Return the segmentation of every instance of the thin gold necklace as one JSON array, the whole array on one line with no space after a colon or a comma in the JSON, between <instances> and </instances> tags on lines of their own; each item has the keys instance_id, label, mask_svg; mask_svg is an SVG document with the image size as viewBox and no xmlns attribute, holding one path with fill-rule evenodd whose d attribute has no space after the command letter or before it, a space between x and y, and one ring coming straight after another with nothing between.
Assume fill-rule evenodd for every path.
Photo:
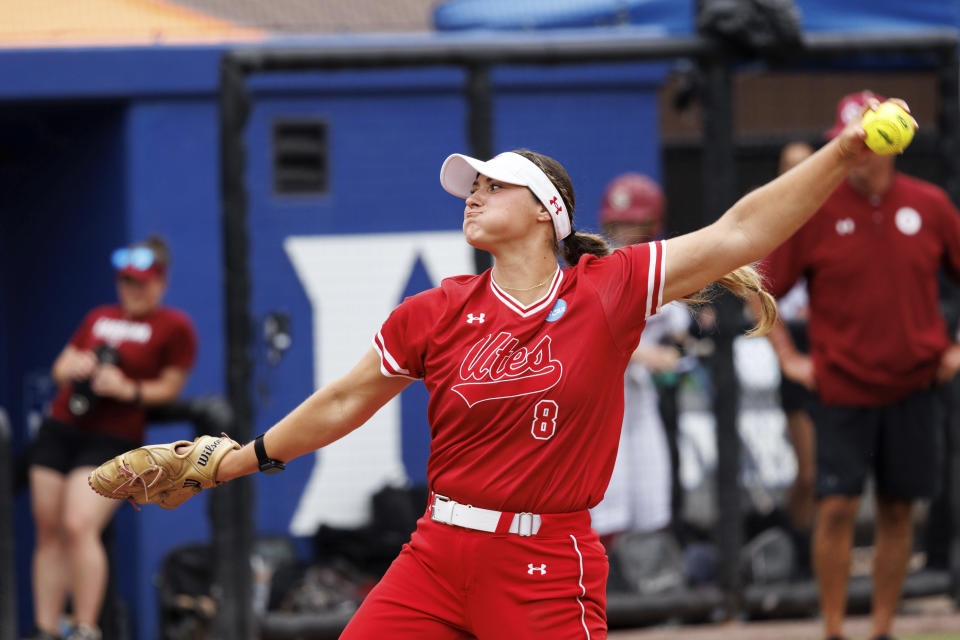
<instances>
[{"instance_id":1,"label":"thin gold necklace","mask_svg":"<svg viewBox=\"0 0 960 640\"><path fill-rule=\"evenodd\" d=\"M552 279L556 275L556 270L546 278L540 282L530 287L524 288L520 288L508 287L503 285L499 285L501 288L513 291L520 292L524 292L533 290L542 286ZM494 278L495 282L497 280Z\"/></svg>"}]
</instances>

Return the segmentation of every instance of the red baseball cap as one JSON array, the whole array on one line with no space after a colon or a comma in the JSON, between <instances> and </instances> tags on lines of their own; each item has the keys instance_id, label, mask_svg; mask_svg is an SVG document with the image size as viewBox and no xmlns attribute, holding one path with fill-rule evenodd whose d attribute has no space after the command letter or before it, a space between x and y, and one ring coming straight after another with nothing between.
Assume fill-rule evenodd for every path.
<instances>
[{"instance_id":1,"label":"red baseball cap","mask_svg":"<svg viewBox=\"0 0 960 640\"><path fill-rule=\"evenodd\" d=\"M124 268L115 272L118 277L128 277L138 281L144 282L153 278L163 277L164 273L163 268L158 265L155 265L145 270L140 270L131 266Z\"/></svg>"},{"instance_id":2,"label":"red baseball cap","mask_svg":"<svg viewBox=\"0 0 960 640\"><path fill-rule=\"evenodd\" d=\"M872 97L882 103L885 98L869 90L865 90L848 94L847 93L837 104L835 125L824 134L827 139L831 139L837 136L846 126L850 121L859 116L863 108Z\"/></svg>"},{"instance_id":3,"label":"red baseball cap","mask_svg":"<svg viewBox=\"0 0 960 640\"><path fill-rule=\"evenodd\" d=\"M609 183L604 192L599 218L601 223L620 222L639 222L652 221L659 225L662 221L665 205L665 197L659 185L649 177L638 173L627 173L617 177Z\"/></svg>"}]
</instances>

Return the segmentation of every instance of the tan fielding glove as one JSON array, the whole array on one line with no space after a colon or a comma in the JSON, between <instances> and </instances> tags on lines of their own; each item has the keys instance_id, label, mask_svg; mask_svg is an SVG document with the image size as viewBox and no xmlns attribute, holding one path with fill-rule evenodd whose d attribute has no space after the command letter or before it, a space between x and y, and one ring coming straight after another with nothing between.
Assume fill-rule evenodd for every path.
<instances>
[{"instance_id":1,"label":"tan fielding glove","mask_svg":"<svg viewBox=\"0 0 960 640\"><path fill-rule=\"evenodd\" d=\"M88 478L88 483L95 492L108 498L129 500L132 504L156 504L166 509L173 509L204 489L216 486L216 472L222 459L228 451L241 449L239 444L224 434L220 436L203 435L191 442L184 440L166 444L148 445L131 450L117 456L94 470Z\"/></svg>"}]
</instances>

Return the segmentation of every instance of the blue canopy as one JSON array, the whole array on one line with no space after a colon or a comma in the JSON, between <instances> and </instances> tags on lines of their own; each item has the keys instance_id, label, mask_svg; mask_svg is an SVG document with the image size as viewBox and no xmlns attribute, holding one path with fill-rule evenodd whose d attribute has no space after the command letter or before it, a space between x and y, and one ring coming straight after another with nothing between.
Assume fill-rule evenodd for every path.
<instances>
[{"instance_id":1,"label":"blue canopy","mask_svg":"<svg viewBox=\"0 0 960 640\"><path fill-rule=\"evenodd\" d=\"M449 0L434 8L434 25L437 30L492 29L545 29L618 25L642 25L665 35L688 35L694 32L694 0ZM802 16L804 31L897 31L938 27L960 27L960 0L912 0L908 2L888 0L794 0Z\"/></svg>"},{"instance_id":2,"label":"blue canopy","mask_svg":"<svg viewBox=\"0 0 960 640\"><path fill-rule=\"evenodd\" d=\"M437 5L434 11L434 27L439 30L476 29L547 29L624 24L650 26L665 34L682 34L691 32L693 2L678 0L453 0Z\"/></svg>"}]
</instances>

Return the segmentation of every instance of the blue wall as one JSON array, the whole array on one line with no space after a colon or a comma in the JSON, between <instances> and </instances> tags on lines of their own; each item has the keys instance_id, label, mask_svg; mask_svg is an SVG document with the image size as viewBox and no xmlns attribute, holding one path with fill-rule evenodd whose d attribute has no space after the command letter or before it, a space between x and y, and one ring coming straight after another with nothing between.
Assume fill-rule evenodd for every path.
<instances>
[{"instance_id":1,"label":"blue wall","mask_svg":"<svg viewBox=\"0 0 960 640\"><path fill-rule=\"evenodd\" d=\"M0 305L8 338L3 367L9 376L5 391L17 450L22 451L27 440L27 412L41 408L50 391L41 384L59 352L90 306L116 298L108 258L109 250L123 242L126 236L123 125L124 105L109 103L63 105L33 104L0 108L0 133L10 165L0 175L0 189L5 203L0 215L0 257L5 285ZM22 613L29 604L29 550L33 547L27 496L21 494L16 501L18 538L17 571Z\"/></svg>"},{"instance_id":2,"label":"blue wall","mask_svg":"<svg viewBox=\"0 0 960 640\"><path fill-rule=\"evenodd\" d=\"M40 388L56 355L90 306L116 299L108 254L113 248L157 231L169 240L174 258L167 304L188 310L198 329L200 348L198 360L186 390L187 395L223 393L222 287L219 212L219 175L216 91L218 49L53 50L0 52L0 136L4 141L4 171L0 173L5 205L0 215L2 321L0 395L10 410L18 451L22 452L28 440L26 413L47 399ZM158 625L153 578L168 550L185 543L209 539L205 496L170 514L147 509L136 515L128 505L121 508L113 529L119 542L112 551L118 590L137 638L156 638ZM33 534L26 491L17 496L16 516L19 623L23 634L33 627L29 581ZM150 442L191 436L187 424L150 428Z\"/></svg>"},{"instance_id":3,"label":"blue wall","mask_svg":"<svg viewBox=\"0 0 960 640\"><path fill-rule=\"evenodd\" d=\"M124 186L123 104L108 103L76 105L34 105L13 109L0 107L0 124L5 145L4 153L16 159L0 176L0 187L5 196L0 231L3 270L8 277L3 306L10 335L8 365L11 371L47 371L91 303L115 298L107 252L125 239ZM22 398L11 397L12 418L22 420Z\"/></svg>"},{"instance_id":4,"label":"blue wall","mask_svg":"<svg viewBox=\"0 0 960 640\"><path fill-rule=\"evenodd\" d=\"M637 171L660 179L659 119L655 92L665 74L665 65L612 64L556 68L529 67L499 69L493 76L497 92L494 116L496 149L529 148L557 158L571 175L576 195L575 227L580 230L598 232L597 215L604 187L614 176L627 171Z\"/></svg>"}]
</instances>

